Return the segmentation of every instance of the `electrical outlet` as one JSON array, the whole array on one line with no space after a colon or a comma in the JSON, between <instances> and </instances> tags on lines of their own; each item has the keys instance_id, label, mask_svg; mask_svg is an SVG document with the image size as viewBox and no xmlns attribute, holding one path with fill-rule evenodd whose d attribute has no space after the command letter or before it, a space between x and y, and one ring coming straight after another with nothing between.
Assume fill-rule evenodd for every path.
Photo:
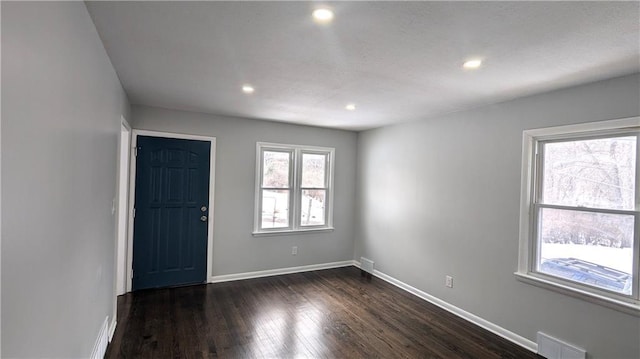
<instances>
[{"instance_id":1,"label":"electrical outlet","mask_svg":"<svg viewBox=\"0 0 640 359\"><path fill-rule=\"evenodd\" d=\"M446 287L452 288L453 286L453 280L452 276L447 275L445 278L445 283Z\"/></svg>"},{"instance_id":2,"label":"electrical outlet","mask_svg":"<svg viewBox=\"0 0 640 359\"><path fill-rule=\"evenodd\" d=\"M292 253L290 254L294 255L297 255L298 251L298 247L297 246L293 246L292 249Z\"/></svg>"}]
</instances>

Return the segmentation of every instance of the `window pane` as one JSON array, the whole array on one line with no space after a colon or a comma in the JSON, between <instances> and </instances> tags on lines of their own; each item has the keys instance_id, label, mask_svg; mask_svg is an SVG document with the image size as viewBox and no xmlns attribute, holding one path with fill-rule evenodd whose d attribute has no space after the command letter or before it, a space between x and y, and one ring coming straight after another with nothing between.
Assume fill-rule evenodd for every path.
<instances>
[{"instance_id":1,"label":"window pane","mask_svg":"<svg viewBox=\"0 0 640 359\"><path fill-rule=\"evenodd\" d=\"M636 180L635 175L637 138L633 136L549 143L544 144L543 203L571 206L580 206L598 208L633 210L635 206L635 192Z\"/></svg>"},{"instance_id":2,"label":"window pane","mask_svg":"<svg viewBox=\"0 0 640 359\"><path fill-rule=\"evenodd\" d=\"M301 209L301 226L310 226L325 225L325 212L326 194L326 190L302 190Z\"/></svg>"},{"instance_id":3,"label":"window pane","mask_svg":"<svg viewBox=\"0 0 640 359\"><path fill-rule=\"evenodd\" d=\"M540 214L539 237L539 254L538 271L544 273L631 296L633 258L634 216L628 215L597 213L558 209L542 208Z\"/></svg>"},{"instance_id":4,"label":"window pane","mask_svg":"<svg viewBox=\"0 0 640 359\"><path fill-rule=\"evenodd\" d=\"M289 190L262 190L261 228L278 228L289 227Z\"/></svg>"},{"instance_id":5,"label":"window pane","mask_svg":"<svg viewBox=\"0 0 640 359\"><path fill-rule=\"evenodd\" d=\"M308 154L304 153L302 156L302 187L310 188L325 188L325 177L326 155L320 154Z\"/></svg>"},{"instance_id":6,"label":"window pane","mask_svg":"<svg viewBox=\"0 0 640 359\"><path fill-rule=\"evenodd\" d=\"M282 188L289 188L289 175L290 153L288 152L264 151L263 156L263 178L262 185L263 187Z\"/></svg>"}]
</instances>

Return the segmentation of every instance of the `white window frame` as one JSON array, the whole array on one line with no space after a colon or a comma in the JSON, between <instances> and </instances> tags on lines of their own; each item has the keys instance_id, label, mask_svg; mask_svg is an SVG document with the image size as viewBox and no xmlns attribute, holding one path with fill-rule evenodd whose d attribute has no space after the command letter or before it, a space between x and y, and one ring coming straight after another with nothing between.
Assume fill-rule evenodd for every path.
<instances>
[{"instance_id":1,"label":"white window frame","mask_svg":"<svg viewBox=\"0 0 640 359\"><path fill-rule=\"evenodd\" d=\"M333 223L333 206L334 166L335 148L325 147L283 144L263 142L257 142L256 149L256 167L254 221L253 235L272 235L293 234L297 233L330 231L334 230ZM261 228L262 191L263 167L263 155L264 151L290 152L289 171L289 226L277 228ZM317 154L326 155L325 172L325 182L327 187L321 189L326 190L325 203L325 225L301 225L302 214L301 209L302 191L310 188L302 187L302 154Z\"/></svg>"},{"instance_id":2,"label":"white window frame","mask_svg":"<svg viewBox=\"0 0 640 359\"><path fill-rule=\"evenodd\" d=\"M633 259L633 271L632 294L629 296L582 284L542 273L537 271L537 209L540 205L536 204L541 177L539 169L541 164L537 161L539 144L557 140L564 140L605 137L615 134L640 131L640 117L628 118L572 125L528 130L523 131L521 186L519 251L518 268L515 274L518 280L615 309L627 313L640 316L640 187L636 185L635 196L635 209L629 212L635 216ZM640 179L640 141L636 147L636 179ZM607 210L597 210L597 212L607 212Z\"/></svg>"}]
</instances>

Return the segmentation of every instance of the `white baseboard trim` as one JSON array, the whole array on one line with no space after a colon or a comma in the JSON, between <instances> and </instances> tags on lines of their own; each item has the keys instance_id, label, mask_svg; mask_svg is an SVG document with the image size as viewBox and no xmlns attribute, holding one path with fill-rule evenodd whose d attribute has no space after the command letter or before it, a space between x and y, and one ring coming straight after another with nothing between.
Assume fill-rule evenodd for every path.
<instances>
[{"instance_id":1,"label":"white baseboard trim","mask_svg":"<svg viewBox=\"0 0 640 359\"><path fill-rule=\"evenodd\" d=\"M233 274L214 276L210 277L209 283L216 283L240 280L288 274L327 269L351 266L355 264L353 260L334 262L310 265L275 269L269 270L249 272Z\"/></svg>"},{"instance_id":2,"label":"white baseboard trim","mask_svg":"<svg viewBox=\"0 0 640 359\"><path fill-rule=\"evenodd\" d=\"M109 341L109 317L107 316L104 321L101 327L97 338L95 342L93 350L90 357L92 359L103 359L106 353L107 346Z\"/></svg>"},{"instance_id":3,"label":"white baseboard trim","mask_svg":"<svg viewBox=\"0 0 640 359\"><path fill-rule=\"evenodd\" d=\"M116 329L117 323L115 316L109 327L108 339L109 343L111 342Z\"/></svg>"},{"instance_id":4,"label":"white baseboard trim","mask_svg":"<svg viewBox=\"0 0 640 359\"><path fill-rule=\"evenodd\" d=\"M374 269L373 275L389 283L414 295L439 307L457 316L481 327L522 347L536 353L538 349L538 344L504 328L473 314L442 300L386 274ZM360 263L354 260L352 264L360 269Z\"/></svg>"}]
</instances>

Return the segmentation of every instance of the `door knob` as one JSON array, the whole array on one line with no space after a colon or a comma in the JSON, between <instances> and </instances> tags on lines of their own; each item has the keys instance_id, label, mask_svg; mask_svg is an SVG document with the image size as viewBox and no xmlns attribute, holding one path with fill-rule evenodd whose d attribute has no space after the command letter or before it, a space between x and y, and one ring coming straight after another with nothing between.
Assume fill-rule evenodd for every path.
<instances>
[{"instance_id":1,"label":"door knob","mask_svg":"<svg viewBox=\"0 0 640 359\"><path fill-rule=\"evenodd\" d=\"M204 216L204 215L200 217L200 219L202 222L206 222L207 220L207 216Z\"/></svg>"}]
</instances>

